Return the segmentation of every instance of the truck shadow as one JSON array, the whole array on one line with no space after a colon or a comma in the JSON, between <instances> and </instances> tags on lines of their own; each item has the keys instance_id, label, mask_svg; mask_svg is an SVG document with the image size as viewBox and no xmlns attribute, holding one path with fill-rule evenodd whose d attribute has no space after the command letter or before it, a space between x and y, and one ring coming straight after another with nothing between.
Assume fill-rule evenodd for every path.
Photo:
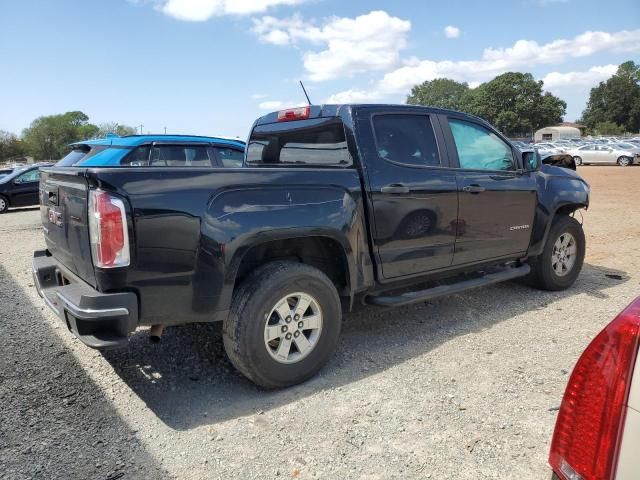
<instances>
[{"instance_id":1,"label":"truck shadow","mask_svg":"<svg viewBox=\"0 0 640 480\"><path fill-rule=\"evenodd\" d=\"M534 290L514 281L438 299L432 302L394 309L366 307L359 312L345 315L341 340L336 354L319 375L304 384L280 391L262 391L236 372L224 353L220 324L202 324L168 328L160 344L151 344L146 333L141 331L132 336L129 349L104 352L104 356L118 374L128 385L167 426L179 430L187 430L265 411L322 391L334 389L355 382L421 355L458 336L484 330L527 311L540 310L565 297L583 294L600 299L609 298L606 289L629 280L627 273L598 266L585 264L581 275L573 288L563 292L545 292Z\"/></svg>"},{"instance_id":2,"label":"truck shadow","mask_svg":"<svg viewBox=\"0 0 640 480\"><path fill-rule=\"evenodd\" d=\"M95 384L50 326L42 311L45 306L33 307L37 295L24 293L20 284L0 264L0 278L2 306L0 317L0 336L2 343L0 358L0 463L0 478L122 478L159 479L172 478L148 452L129 425L122 419L100 387Z\"/></svg>"}]
</instances>

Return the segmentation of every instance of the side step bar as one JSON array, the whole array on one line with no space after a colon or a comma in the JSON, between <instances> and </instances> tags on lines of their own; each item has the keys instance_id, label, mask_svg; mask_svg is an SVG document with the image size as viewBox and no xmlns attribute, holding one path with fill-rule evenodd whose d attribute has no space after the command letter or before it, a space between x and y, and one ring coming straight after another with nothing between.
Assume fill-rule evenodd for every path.
<instances>
[{"instance_id":1,"label":"side step bar","mask_svg":"<svg viewBox=\"0 0 640 480\"><path fill-rule=\"evenodd\" d=\"M428 301L441 296L458 293L468 290L501 282L513 279L527 275L530 271L530 267L527 263L517 267L508 267L492 273L488 273L478 278L470 279L447 285L441 285L418 291L409 292L398 295L392 296L379 295L375 296L369 296L364 299L367 304L388 307L394 307L407 305L420 302Z\"/></svg>"}]
</instances>

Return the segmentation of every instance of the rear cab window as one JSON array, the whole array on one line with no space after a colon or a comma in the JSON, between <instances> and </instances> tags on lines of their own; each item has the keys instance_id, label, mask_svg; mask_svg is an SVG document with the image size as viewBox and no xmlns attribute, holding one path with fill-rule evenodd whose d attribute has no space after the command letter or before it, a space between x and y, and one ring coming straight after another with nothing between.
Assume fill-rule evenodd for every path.
<instances>
[{"instance_id":1,"label":"rear cab window","mask_svg":"<svg viewBox=\"0 0 640 480\"><path fill-rule=\"evenodd\" d=\"M256 167L348 167L353 165L353 161L348 150L343 121L338 117L322 117L295 121L257 125L253 130L247 146L246 161L247 166Z\"/></svg>"},{"instance_id":2,"label":"rear cab window","mask_svg":"<svg viewBox=\"0 0 640 480\"><path fill-rule=\"evenodd\" d=\"M377 153L379 157L387 161L405 166L422 167L438 167L442 166L435 135L430 116L421 114L390 114L375 114L372 119Z\"/></svg>"}]
</instances>

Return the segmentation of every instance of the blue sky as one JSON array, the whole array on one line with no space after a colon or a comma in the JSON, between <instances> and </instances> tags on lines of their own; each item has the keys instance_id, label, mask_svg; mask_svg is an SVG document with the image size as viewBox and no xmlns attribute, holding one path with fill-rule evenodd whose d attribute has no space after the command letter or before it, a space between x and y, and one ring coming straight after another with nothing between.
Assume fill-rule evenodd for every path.
<instances>
[{"instance_id":1,"label":"blue sky","mask_svg":"<svg viewBox=\"0 0 640 480\"><path fill-rule=\"evenodd\" d=\"M145 132L191 133L245 137L254 119L269 111L305 101L296 81L303 79L313 102L403 102L412 84L442 76L468 82L473 86L505 71L526 71L545 81L545 87L568 102L567 120L574 120L583 110L590 88L609 76L618 64L629 59L640 61L640 3L636 0L518 0L510 2L449 1L279 0L3 0L0 16L0 129L19 133L37 116L82 109L94 123L116 121L133 126L143 124Z\"/></svg>"}]
</instances>

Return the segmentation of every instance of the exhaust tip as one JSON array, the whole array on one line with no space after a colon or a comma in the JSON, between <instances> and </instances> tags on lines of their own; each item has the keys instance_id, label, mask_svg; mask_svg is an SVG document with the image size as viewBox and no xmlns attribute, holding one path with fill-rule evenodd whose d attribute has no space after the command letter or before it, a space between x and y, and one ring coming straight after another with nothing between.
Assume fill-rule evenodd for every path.
<instances>
[{"instance_id":1,"label":"exhaust tip","mask_svg":"<svg viewBox=\"0 0 640 480\"><path fill-rule=\"evenodd\" d=\"M153 343L159 343L161 340L162 335L164 331L165 327L164 325L153 325L150 330L149 334L149 338L152 344Z\"/></svg>"}]
</instances>

